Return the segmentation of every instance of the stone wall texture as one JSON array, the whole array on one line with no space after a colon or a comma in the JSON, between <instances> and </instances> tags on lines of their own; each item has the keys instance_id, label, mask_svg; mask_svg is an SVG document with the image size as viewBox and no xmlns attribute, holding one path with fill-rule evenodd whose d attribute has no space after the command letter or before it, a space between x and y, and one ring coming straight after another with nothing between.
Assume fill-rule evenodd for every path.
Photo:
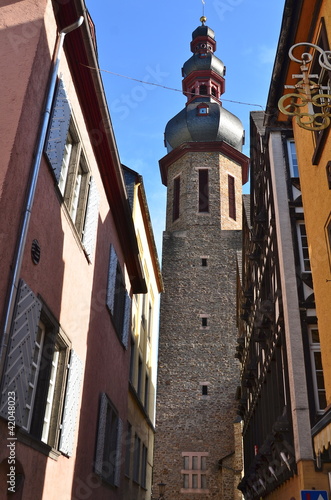
<instances>
[{"instance_id":1,"label":"stone wall texture","mask_svg":"<svg viewBox=\"0 0 331 500\"><path fill-rule=\"evenodd\" d=\"M235 479L233 470L238 463L235 452L234 421L236 417L236 390L239 383L239 365L234 357L237 334L236 325L236 252L241 246L241 169L238 165L217 153L188 153L169 168L167 224L163 242L163 258L162 269L165 291L161 300L155 457L153 485L161 481L167 483L165 499L172 500L192 498L192 494L182 492L184 462L182 452L207 452L207 482L208 492L195 493L193 498L235 500L234 485ZM209 213L198 213L198 168L209 168ZM226 171L234 176L237 189L237 214L240 218L234 221L227 216L227 178ZM172 222L172 180L177 174L181 176L180 218ZM228 468L220 470L219 460L228 457L225 462ZM202 384L207 386L207 395L202 395ZM202 325L202 317L206 318L207 324Z\"/></svg>"}]
</instances>

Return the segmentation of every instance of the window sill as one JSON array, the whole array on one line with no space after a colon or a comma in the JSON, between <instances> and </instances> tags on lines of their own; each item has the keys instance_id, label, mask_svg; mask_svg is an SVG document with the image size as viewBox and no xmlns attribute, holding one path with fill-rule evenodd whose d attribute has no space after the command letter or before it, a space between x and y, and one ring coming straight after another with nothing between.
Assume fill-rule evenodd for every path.
<instances>
[{"instance_id":1,"label":"window sill","mask_svg":"<svg viewBox=\"0 0 331 500\"><path fill-rule=\"evenodd\" d=\"M17 433L17 440L22 443L30 447L51 458L56 461L57 461L60 456L62 456L62 453L43 442L32 436L24 430L19 429Z\"/></svg>"}]
</instances>

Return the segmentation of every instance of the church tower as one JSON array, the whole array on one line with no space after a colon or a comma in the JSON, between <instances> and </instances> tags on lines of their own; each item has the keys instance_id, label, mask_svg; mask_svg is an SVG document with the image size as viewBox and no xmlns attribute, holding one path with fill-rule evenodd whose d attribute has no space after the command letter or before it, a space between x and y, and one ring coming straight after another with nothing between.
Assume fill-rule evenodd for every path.
<instances>
[{"instance_id":1,"label":"church tower","mask_svg":"<svg viewBox=\"0 0 331 500\"><path fill-rule=\"evenodd\" d=\"M206 17L201 17L201 25L192 34L191 50L193 54L182 67L183 92L187 99L186 107L167 123L165 134L166 156L160 160L162 182L167 186L166 226L163 242L162 270L165 291L161 300L156 437L153 480L154 484L153 498L157 498L157 483L166 482L165 500L211 499L236 500L235 486L240 480L234 458L236 452L234 425L236 417L236 391L239 384L239 367L234 356L237 335L236 326L236 265L237 251L241 248L242 184L248 180L248 158L242 154L243 128L240 120L222 106L221 97L225 90L225 65L214 54L216 43L213 30L206 26Z\"/></svg>"}]
</instances>

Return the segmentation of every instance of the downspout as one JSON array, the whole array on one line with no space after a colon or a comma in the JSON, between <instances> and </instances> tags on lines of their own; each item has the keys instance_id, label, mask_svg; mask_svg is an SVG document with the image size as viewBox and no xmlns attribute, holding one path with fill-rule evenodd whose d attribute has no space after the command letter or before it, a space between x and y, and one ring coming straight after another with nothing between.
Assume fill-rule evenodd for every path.
<instances>
[{"instance_id":1,"label":"downspout","mask_svg":"<svg viewBox=\"0 0 331 500\"><path fill-rule=\"evenodd\" d=\"M31 174L29 182L26 203L23 213L22 223L20 233L18 237L16 252L12 268L12 275L8 298L7 307L5 313L3 334L1 339L0 350L0 367L1 381L4 364L4 353L6 349L10 331L21 269L25 247L35 193L44 145L49 122L52 104L54 96L61 54L65 36L82 25L85 17L81 16L76 22L61 30L58 34L57 40L54 51L50 76L44 110L41 122L40 131L37 139L35 156L31 170Z\"/></svg>"}]
</instances>

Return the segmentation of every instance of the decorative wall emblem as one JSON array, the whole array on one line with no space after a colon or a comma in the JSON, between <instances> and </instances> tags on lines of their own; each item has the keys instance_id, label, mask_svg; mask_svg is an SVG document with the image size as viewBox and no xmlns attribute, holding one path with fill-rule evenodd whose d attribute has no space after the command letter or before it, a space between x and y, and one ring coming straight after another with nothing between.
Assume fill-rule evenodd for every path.
<instances>
[{"instance_id":1,"label":"decorative wall emblem","mask_svg":"<svg viewBox=\"0 0 331 500\"><path fill-rule=\"evenodd\" d=\"M289 51L289 56L291 60L300 64L301 74L296 74L292 75L293 78L300 79L294 86L287 85L284 87L294 89L294 92L282 96L278 103L278 108L283 114L296 117L296 121L299 126L307 130L316 131L322 130L330 126L331 110L330 79L326 86L321 83L323 74L327 71L331 71L331 51L325 51L317 45L306 42L302 42L292 46ZM301 59L296 58L293 54L294 49L299 46L310 47L319 52L318 61L320 68L319 74L310 74L309 71L314 54L306 52L302 52Z\"/></svg>"}]
</instances>

